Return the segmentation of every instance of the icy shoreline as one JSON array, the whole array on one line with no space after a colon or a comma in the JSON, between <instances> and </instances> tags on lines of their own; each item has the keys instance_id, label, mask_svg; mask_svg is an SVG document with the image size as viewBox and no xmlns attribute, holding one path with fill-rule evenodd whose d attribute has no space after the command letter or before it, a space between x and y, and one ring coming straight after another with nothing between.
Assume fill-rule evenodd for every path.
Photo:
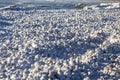
<instances>
[{"instance_id":1,"label":"icy shoreline","mask_svg":"<svg viewBox=\"0 0 120 80\"><path fill-rule=\"evenodd\" d=\"M34 10L32 9L37 10L50 10L65 9L79 9L88 10L103 9L101 10L106 9L120 9L120 3L99 3L101 2L97 3L31 3L33 2L29 3L25 3L20 2L16 3L10 3L12 4L8 3L10 4L6 3L0 3L0 10L12 10L21 11L25 10L23 11L30 10Z\"/></svg>"},{"instance_id":2,"label":"icy shoreline","mask_svg":"<svg viewBox=\"0 0 120 80\"><path fill-rule=\"evenodd\" d=\"M0 79L6 80L19 80L23 79L34 80L86 80L99 80L103 79L108 80L108 79L117 80L119 79L120 69L119 70L120 64L119 66L120 58L120 9L96 10L76 10L38 10L22 11L18 11L4 10L0 11Z\"/></svg>"}]
</instances>

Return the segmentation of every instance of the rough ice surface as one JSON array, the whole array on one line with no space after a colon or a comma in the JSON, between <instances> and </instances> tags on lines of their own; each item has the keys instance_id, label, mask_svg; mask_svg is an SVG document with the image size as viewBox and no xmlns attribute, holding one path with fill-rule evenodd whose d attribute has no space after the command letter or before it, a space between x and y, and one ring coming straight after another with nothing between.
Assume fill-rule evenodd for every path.
<instances>
[{"instance_id":1,"label":"rough ice surface","mask_svg":"<svg viewBox=\"0 0 120 80\"><path fill-rule=\"evenodd\" d=\"M83 8L84 10L93 9L93 10L98 9L112 9L119 8L120 10L120 3L118 2L116 3L102 3L94 5L86 6Z\"/></svg>"},{"instance_id":2,"label":"rough ice surface","mask_svg":"<svg viewBox=\"0 0 120 80\"><path fill-rule=\"evenodd\" d=\"M118 80L120 77L120 9L95 10L78 10L72 9L70 10L31 10L25 11L19 10L21 11L9 10L1 10L0 13L0 79L5 80Z\"/></svg>"}]
</instances>

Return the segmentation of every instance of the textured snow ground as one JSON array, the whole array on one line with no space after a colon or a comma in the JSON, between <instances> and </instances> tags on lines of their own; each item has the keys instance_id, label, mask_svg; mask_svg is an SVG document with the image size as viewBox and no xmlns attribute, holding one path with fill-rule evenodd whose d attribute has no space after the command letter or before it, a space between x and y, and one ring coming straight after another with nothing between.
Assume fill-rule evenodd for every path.
<instances>
[{"instance_id":1,"label":"textured snow ground","mask_svg":"<svg viewBox=\"0 0 120 80\"><path fill-rule=\"evenodd\" d=\"M18 11L4 10L0 11L0 79L5 80L61 80L105 80L109 79L114 80L118 80L120 77L120 9L95 10L76 10L38 10Z\"/></svg>"}]
</instances>

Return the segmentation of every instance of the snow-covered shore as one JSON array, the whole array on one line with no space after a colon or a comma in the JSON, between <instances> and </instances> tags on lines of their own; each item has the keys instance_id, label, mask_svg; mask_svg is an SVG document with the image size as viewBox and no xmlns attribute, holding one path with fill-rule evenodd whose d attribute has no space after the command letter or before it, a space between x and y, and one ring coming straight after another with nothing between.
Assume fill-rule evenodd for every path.
<instances>
[{"instance_id":1,"label":"snow-covered shore","mask_svg":"<svg viewBox=\"0 0 120 80\"><path fill-rule=\"evenodd\" d=\"M95 10L76 10L37 10L21 11L1 10L0 13L0 79L5 80L61 80L105 80L111 79L114 80L118 80L120 76L120 49L120 9Z\"/></svg>"},{"instance_id":2,"label":"snow-covered shore","mask_svg":"<svg viewBox=\"0 0 120 80\"><path fill-rule=\"evenodd\" d=\"M97 4L88 6L86 6L82 9L86 10L91 9L93 10L98 9L120 9L120 3L101 3Z\"/></svg>"}]
</instances>

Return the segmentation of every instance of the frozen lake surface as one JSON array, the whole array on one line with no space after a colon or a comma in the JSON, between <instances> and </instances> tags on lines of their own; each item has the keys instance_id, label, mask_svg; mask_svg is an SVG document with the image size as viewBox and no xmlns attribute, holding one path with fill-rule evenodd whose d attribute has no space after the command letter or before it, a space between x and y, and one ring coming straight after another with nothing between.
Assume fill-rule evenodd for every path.
<instances>
[{"instance_id":1,"label":"frozen lake surface","mask_svg":"<svg viewBox=\"0 0 120 80\"><path fill-rule=\"evenodd\" d=\"M26 9L32 6L28 6L23 11L23 8L17 9L16 6L12 6L12 8L2 9L0 11L0 79L3 80L22 80L20 79L27 80L119 80L120 78L120 21L120 10L118 5L116 9L114 5L112 8L103 9L97 10L99 9L91 9L93 10L86 9L80 10L74 9L42 10L38 8L28 10ZM109 4L104 4L107 5Z\"/></svg>"}]
</instances>

